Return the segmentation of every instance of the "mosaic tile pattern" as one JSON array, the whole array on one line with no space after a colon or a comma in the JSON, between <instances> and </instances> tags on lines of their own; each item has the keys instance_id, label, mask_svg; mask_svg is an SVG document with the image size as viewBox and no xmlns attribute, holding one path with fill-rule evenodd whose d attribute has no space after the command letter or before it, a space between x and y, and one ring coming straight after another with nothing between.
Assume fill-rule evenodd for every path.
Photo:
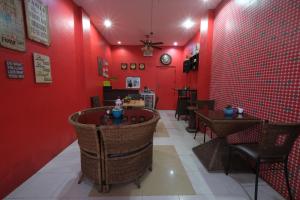
<instances>
[{"instance_id":1,"label":"mosaic tile pattern","mask_svg":"<svg viewBox=\"0 0 300 200\"><path fill-rule=\"evenodd\" d=\"M243 107L247 113L275 122L300 122L300 0L290 0L286 1L278 0L267 1L259 0L229 0L222 3L217 10L214 27L212 66L212 81L210 91L211 98L216 99L217 104L216 108L223 108L228 104ZM295 198L300 200L300 139L295 144L289 160L290 180ZM287 192L282 171L272 172L262 173L262 177L273 187L287 198ZM242 135L231 137L232 142L246 141L258 139L256 133L253 129Z\"/></svg>"}]
</instances>

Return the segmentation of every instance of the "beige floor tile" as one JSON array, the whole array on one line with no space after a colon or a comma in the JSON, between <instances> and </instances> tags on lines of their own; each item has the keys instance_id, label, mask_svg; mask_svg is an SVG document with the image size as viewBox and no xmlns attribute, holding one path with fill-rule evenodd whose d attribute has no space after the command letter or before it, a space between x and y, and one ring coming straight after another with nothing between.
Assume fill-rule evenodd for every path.
<instances>
[{"instance_id":1,"label":"beige floor tile","mask_svg":"<svg viewBox=\"0 0 300 200\"><path fill-rule=\"evenodd\" d=\"M156 130L154 134L154 137L169 137L168 131L165 126L163 120L159 120L158 124L157 125Z\"/></svg>"}]
</instances>

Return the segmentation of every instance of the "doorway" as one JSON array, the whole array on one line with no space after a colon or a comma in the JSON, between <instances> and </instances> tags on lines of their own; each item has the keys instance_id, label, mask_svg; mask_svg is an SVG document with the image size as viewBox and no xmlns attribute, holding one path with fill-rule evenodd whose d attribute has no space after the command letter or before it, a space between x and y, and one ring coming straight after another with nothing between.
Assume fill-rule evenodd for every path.
<instances>
[{"instance_id":1,"label":"doorway","mask_svg":"<svg viewBox=\"0 0 300 200\"><path fill-rule=\"evenodd\" d=\"M156 94L159 98L159 103L158 101L157 109L166 110L174 110L176 107L176 93L175 89L176 83L176 68L174 67L157 67L156 82Z\"/></svg>"}]
</instances>

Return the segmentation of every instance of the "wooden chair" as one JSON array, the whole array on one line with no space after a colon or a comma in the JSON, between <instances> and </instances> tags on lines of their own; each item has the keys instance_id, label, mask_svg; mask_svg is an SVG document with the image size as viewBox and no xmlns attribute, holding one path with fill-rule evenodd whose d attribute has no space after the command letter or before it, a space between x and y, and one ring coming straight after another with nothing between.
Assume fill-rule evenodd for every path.
<instances>
[{"instance_id":1,"label":"wooden chair","mask_svg":"<svg viewBox=\"0 0 300 200\"><path fill-rule=\"evenodd\" d=\"M177 107L176 106L175 119L177 115L177 120L179 120L181 115L186 115L187 113L187 107L189 98L188 91L189 90L182 89L178 90Z\"/></svg>"},{"instance_id":2,"label":"wooden chair","mask_svg":"<svg viewBox=\"0 0 300 200\"><path fill-rule=\"evenodd\" d=\"M156 96L154 109L155 109L156 111L157 107L159 101L159 97L157 96Z\"/></svg>"},{"instance_id":3,"label":"wooden chair","mask_svg":"<svg viewBox=\"0 0 300 200\"><path fill-rule=\"evenodd\" d=\"M97 129L95 125L89 124L84 124L78 123L78 118L80 117L80 113L75 113L69 117L69 121L73 126L75 129L78 140L79 148L80 146L81 166L81 173L82 173L78 181L78 184L80 184L83 178L86 177L93 181L100 186L97 190L102 191L102 185L101 187L102 181L102 173L100 155L100 143Z\"/></svg>"},{"instance_id":4,"label":"wooden chair","mask_svg":"<svg viewBox=\"0 0 300 200\"><path fill-rule=\"evenodd\" d=\"M197 109L201 109L206 108L209 110L214 110L215 104L215 100L198 100L197 103ZM206 134L207 126L205 123L201 122L199 122L195 132L194 139L196 139L196 137L197 133L200 128L203 128L203 132L204 136L203 142L205 143L206 138ZM212 130L211 132L211 139L212 137Z\"/></svg>"},{"instance_id":5,"label":"wooden chair","mask_svg":"<svg viewBox=\"0 0 300 200\"><path fill-rule=\"evenodd\" d=\"M255 183L255 190L254 199L257 200L258 180L260 169L260 164L263 163L271 164L276 163L284 163L284 170L285 178L289 196L290 199L294 199L293 198L291 191L288 176L289 178L288 165L288 157L291 150L295 141L300 133L300 123L296 124L270 124L266 121L263 128L263 137L260 143L229 145L229 149L228 162L227 166L225 170L227 176L230 169L231 157L232 151L236 151L245 155L255 161L255 170L256 174Z\"/></svg>"},{"instance_id":6,"label":"wooden chair","mask_svg":"<svg viewBox=\"0 0 300 200\"><path fill-rule=\"evenodd\" d=\"M99 96L93 96L91 98L90 96L91 107L93 108L102 106L100 104L100 101Z\"/></svg>"},{"instance_id":7,"label":"wooden chair","mask_svg":"<svg viewBox=\"0 0 300 200\"><path fill-rule=\"evenodd\" d=\"M159 119L159 114L154 110L154 115L152 119L143 123L136 124L125 126L121 126L118 128L111 126L100 126L101 136L101 140L103 144L103 150L104 154L102 158L103 160L105 173L104 176L105 182L104 191L109 191L110 184L124 183L134 181L137 185L139 189L140 185L140 177L149 169L151 172L152 168L153 137L153 136L157 123Z\"/></svg>"},{"instance_id":8,"label":"wooden chair","mask_svg":"<svg viewBox=\"0 0 300 200\"><path fill-rule=\"evenodd\" d=\"M197 90L190 90L189 95L188 105L191 106L196 106L197 102Z\"/></svg>"}]
</instances>

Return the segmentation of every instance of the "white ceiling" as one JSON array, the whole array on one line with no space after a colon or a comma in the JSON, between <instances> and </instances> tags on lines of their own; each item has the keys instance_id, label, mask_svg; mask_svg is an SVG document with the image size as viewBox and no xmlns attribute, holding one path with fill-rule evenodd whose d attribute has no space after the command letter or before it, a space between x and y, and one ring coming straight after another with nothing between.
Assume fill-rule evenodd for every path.
<instances>
[{"instance_id":1,"label":"white ceiling","mask_svg":"<svg viewBox=\"0 0 300 200\"><path fill-rule=\"evenodd\" d=\"M117 45L117 41L121 41L123 45L142 45L139 41L141 39L145 39L145 35L150 33L151 5L151 0L74 0L75 3L83 8L90 17L93 23L110 44ZM213 9L222 1L220 0L153 0L153 28L154 36L152 40L155 42L160 41L164 42L164 46L172 46L174 41L177 41L179 46L185 45L190 38L199 30L200 18L207 9ZM197 23L189 31L181 27L182 22L189 17ZM105 18L110 18L113 24L109 30L102 25Z\"/></svg>"}]
</instances>

